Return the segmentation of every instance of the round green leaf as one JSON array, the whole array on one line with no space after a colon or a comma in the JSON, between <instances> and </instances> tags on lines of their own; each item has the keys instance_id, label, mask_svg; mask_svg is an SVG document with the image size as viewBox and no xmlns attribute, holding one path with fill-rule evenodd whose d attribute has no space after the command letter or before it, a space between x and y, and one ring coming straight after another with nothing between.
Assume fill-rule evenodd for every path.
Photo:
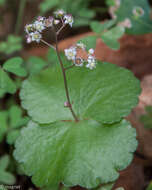
<instances>
[{"instance_id":1,"label":"round green leaf","mask_svg":"<svg viewBox=\"0 0 152 190\"><path fill-rule=\"evenodd\" d=\"M132 153L136 150L137 145L135 129L132 128L128 122L124 120L119 123L117 123L110 125L103 125L92 120L84 120L86 121L74 122L57 122L50 124L38 126L36 123L30 122L28 127L23 129L21 132L21 136L16 140L16 149L14 153L15 158L23 165L25 173L30 176L33 176L32 179L35 184L40 187L46 186L53 187L58 186L60 182L61 182L67 186L72 186L79 185L88 188L94 188L103 183L111 182L117 179L119 175L118 171L126 168L132 159Z\"/></svg>"},{"instance_id":2,"label":"round green leaf","mask_svg":"<svg viewBox=\"0 0 152 190\"><path fill-rule=\"evenodd\" d=\"M97 65L97 68L91 71L86 68L80 68L76 67L70 70L67 70L67 77L71 100L73 108L75 112L79 119L90 118L99 121L103 123L111 123L119 120L123 117L128 115L133 107L138 103L138 96L140 92L140 87L139 82L133 75L129 70L119 67L113 64L107 63L101 63ZM38 75L31 77L23 83L22 89L20 94L22 101L22 106L27 110L29 115L36 121L40 123L48 123L61 120L69 120L73 119L72 115L68 108L64 107L64 103L66 99L62 73L60 68L56 67L53 67L42 72Z\"/></svg>"},{"instance_id":3,"label":"round green leaf","mask_svg":"<svg viewBox=\"0 0 152 190\"><path fill-rule=\"evenodd\" d=\"M100 34L111 27L115 24L116 20L110 20L108 21L103 22L105 23L98 22L100 21L92 21L90 24L91 29L96 33Z\"/></svg>"},{"instance_id":4,"label":"round green leaf","mask_svg":"<svg viewBox=\"0 0 152 190\"><path fill-rule=\"evenodd\" d=\"M4 69L9 72L10 72L19 76L25 77L27 73L25 69L25 68L22 67L23 61L23 59L19 57L15 57L13 58L12 58L8 60L4 63L3 68Z\"/></svg>"}]
</instances>

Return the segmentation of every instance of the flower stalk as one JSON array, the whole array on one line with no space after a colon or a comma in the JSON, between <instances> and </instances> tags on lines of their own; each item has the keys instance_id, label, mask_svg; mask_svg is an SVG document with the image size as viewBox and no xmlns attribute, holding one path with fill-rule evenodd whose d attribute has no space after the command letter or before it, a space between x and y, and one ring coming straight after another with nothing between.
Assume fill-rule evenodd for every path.
<instances>
[{"instance_id":1,"label":"flower stalk","mask_svg":"<svg viewBox=\"0 0 152 190\"><path fill-rule=\"evenodd\" d=\"M79 56L78 52L79 50L86 51L86 45L81 42L77 43L76 45L72 46L69 48L64 50L65 55L69 61L72 61L72 65L68 67L64 67L63 63L60 56L58 45L58 36L59 34L66 25L68 25L72 27L74 21L72 15L68 14L66 14L63 10L59 10L54 13L56 17L51 16L47 18L40 16L37 19L33 24L27 24L25 27L26 37L27 43L35 42L39 43L42 42L49 47L54 49L56 51L57 55L61 68L63 76L64 82L65 91L67 99L67 100L64 104L65 107L69 108L75 121L78 122L79 120L74 111L72 107L72 104L70 98L67 81L66 74L66 70L67 70L75 66L77 66L82 67L83 65L91 70L95 68L97 63L95 57L94 53L94 49L89 49L87 55L87 59L84 59ZM46 29L51 27L52 29L54 34L55 42L55 47L49 43L42 39L42 32ZM62 25L59 30L56 31L55 26L59 24L63 24Z\"/></svg>"},{"instance_id":2,"label":"flower stalk","mask_svg":"<svg viewBox=\"0 0 152 190\"><path fill-rule=\"evenodd\" d=\"M58 47L58 41L56 32L54 30L55 37L56 51L57 55L61 68L63 76L64 81L64 85L66 94L67 100L69 106L68 106L76 122L80 121L79 120L76 115L72 107L72 106L69 94L68 86L66 76L66 71L65 73L66 70L63 65L60 55Z\"/></svg>"}]
</instances>

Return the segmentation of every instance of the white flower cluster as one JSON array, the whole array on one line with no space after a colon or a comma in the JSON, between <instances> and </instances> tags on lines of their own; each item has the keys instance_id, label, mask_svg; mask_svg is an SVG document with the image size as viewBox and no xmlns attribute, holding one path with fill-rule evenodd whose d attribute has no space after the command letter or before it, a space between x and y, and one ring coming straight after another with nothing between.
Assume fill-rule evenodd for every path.
<instances>
[{"instance_id":1,"label":"white flower cluster","mask_svg":"<svg viewBox=\"0 0 152 190\"><path fill-rule=\"evenodd\" d=\"M85 62L86 64L85 66L88 68L92 70L92 69L96 68L96 63L97 65L96 59L94 55L94 49L89 49L87 56L87 59L86 60L81 58L82 57L78 57L77 54L78 49L83 49L81 50L86 51L86 47L84 43L80 42L75 45L77 46L72 46L68 49L66 49L64 50L65 54L65 55L69 61L70 60L73 61L73 62L75 66L80 66L81 68L84 64Z\"/></svg>"},{"instance_id":2,"label":"white flower cluster","mask_svg":"<svg viewBox=\"0 0 152 190\"><path fill-rule=\"evenodd\" d=\"M72 15L70 15L66 14L63 10L59 10L55 12L54 13L55 17L51 16L47 18L40 16L37 19L33 24L27 24L25 27L25 31L27 34L26 39L27 37L27 43L31 43L33 41L37 41L35 42L39 43L42 37L42 34L41 34L46 28L51 27L54 25L58 25L60 22L63 26L67 24L68 24L72 27L73 22L74 22Z\"/></svg>"},{"instance_id":3,"label":"white flower cluster","mask_svg":"<svg viewBox=\"0 0 152 190\"><path fill-rule=\"evenodd\" d=\"M118 23L118 26L122 26L126 28L131 28L132 26L131 20L128 18L127 18L123 21Z\"/></svg>"},{"instance_id":4,"label":"white flower cluster","mask_svg":"<svg viewBox=\"0 0 152 190\"><path fill-rule=\"evenodd\" d=\"M115 13L120 6L121 4L121 0L113 0L114 2L114 6L110 6L109 9L109 13L113 19L116 19L117 17Z\"/></svg>"}]
</instances>

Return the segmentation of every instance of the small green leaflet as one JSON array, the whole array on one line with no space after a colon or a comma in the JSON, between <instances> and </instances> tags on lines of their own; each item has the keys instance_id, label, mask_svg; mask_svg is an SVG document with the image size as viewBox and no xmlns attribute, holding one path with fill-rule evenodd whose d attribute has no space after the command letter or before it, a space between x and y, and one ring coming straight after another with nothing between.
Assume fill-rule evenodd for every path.
<instances>
[{"instance_id":1,"label":"small green leaflet","mask_svg":"<svg viewBox=\"0 0 152 190\"><path fill-rule=\"evenodd\" d=\"M24 125L26 125L29 119L25 116L26 117L22 117L22 110L19 106L15 105L11 106L11 107L8 112L9 114L9 120L11 128L18 128Z\"/></svg>"},{"instance_id":2,"label":"small green leaflet","mask_svg":"<svg viewBox=\"0 0 152 190\"><path fill-rule=\"evenodd\" d=\"M21 77L25 77L27 74L27 73L24 67L23 66L23 59L20 57L14 57L10 59L5 62L3 66L3 69L16 75Z\"/></svg>"},{"instance_id":3,"label":"small green leaflet","mask_svg":"<svg viewBox=\"0 0 152 190\"><path fill-rule=\"evenodd\" d=\"M9 93L14 94L16 91L16 85L15 84L6 72L2 69L0 69L0 88L6 92Z\"/></svg>"},{"instance_id":4,"label":"small green leaflet","mask_svg":"<svg viewBox=\"0 0 152 190\"><path fill-rule=\"evenodd\" d=\"M5 134L7 131L8 125L7 121L8 115L7 111L1 111L0 114L0 141L1 143L3 139Z\"/></svg>"},{"instance_id":5,"label":"small green leaflet","mask_svg":"<svg viewBox=\"0 0 152 190\"><path fill-rule=\"evenodd\" d=\"M0 43L0 52L5 54L9 55L13 53L21 50L22 48L22 39L20 37L12 35L9 35L7 39L7 41L4 41Z\"/></svg>"},{"instance_id":6,"label":"small green leaflet","mask_svg":"<svg viewBox=\"0 0 152 190\"><path fill-rule=\"evenodd\" d=\"M119 45L118 39L122 37L125 31L124 28L125 27L117 26L115 27L114 27L110 30L106 32L104 32L101 36L101 38L105 44L109 47L114 50L118 50L120 47L120 43Z\"/></svg>"},{"instance_id":7,"label":"small green leaflet","mask_svg":"<svg viewBox=\"0 0 152 190\"><path fill-rule=\"evenodd\" d=\"M143 123L145 128L150 129L152 128L152 106L147 106L145 109L146 113L147 114L145 114L140 117L140 121Z\"/></svg>"},{"instance_id":8,"label":"small green leaflet","mask_svg":"<svg viewBox=\"0 0 152 190\"><path fill-rule=\"evenodd\" d=\"M112 190L112 188L114 185L114 183L110 183L102 185L100 187L93 189L90 190Z\"/></svg>"},{"instance_id":9,"label":"small green leaflet","mask_svg":"<svg viewBox=\"0 0 152 190\"><path fill-rule=\"evenodd\" d=\"M132 160L132 154L135 150L137 146L136 135L135 129L130 126L129 122L124 120L119 123L108 125L104 125L92 120L85 120L78 122L55 122L51 124L39 125L33 122L30 122L27 128L22 128L21 135L16 142L14 155L16 159L23 167L26 174L33 177L32 178L33 183L40 187L49 187L52 189L58 186L60 182L69 187L77 185L90 189L109 182L115 181L119 175L118 171L125 169Z\"/></svg>"},{"instance_id":10,"label":"small green leaflet","mask_svg":"<svg viewBox=\"0 0 152 190\"><path fill-rule=\"evenodd\" d=\"M22 111L20 107L16 105L14 105L7 111L0 111L0 143L3 139L5 135L6 136L6 140L8 144L13 144L18 136L19 136L20 130L19 128L26 125L28 123L29 119L27 116L23 117L22 116Z\"/></svg>"},{"instance_id":11,"label":"small green leaflet","mask_svg":"<svg viewBox=\"0 0 152 190\"><path fill-rule=\"evenodd\" d=\"M19 135L20 135L20 130L19 129L15 129L10 131L9 131L6 138L7 143L10 145L14 144L14 143Z\"/></svg>"},{"instance_id":12,"label":"small green leaflet","mask_svg":"<svg viewBox=\"0 0 152 190\"><path fill-rule=\"evenodd\" d=\"M106 21L102 23L98 21L92 21L90 24L91 29L95 32L95 33L100 34L111 27L116 23L116 20L108 20L110 21Z\"/></svg>"},{"instance_id":13,"label":"small green leaflet","mask_svg":"<svg viewBox=\"0 0 152 190\"><path fill-rule=\"evenodd\" d=\"M9 172L6 170L10 161L10 159L8 155L4 155L4 156L0 158L0 183L3 184L10 185L14 184L16 180L14 176Z\"/></svg>"},{"instance_id":14,"label":"small green leaflet","mask_svg":"<svg viewBox=\"0 0 152 190\"><path fill-rule=\"evenodd\" d=\"M3 6L6 2L6 0L0 0L0 6Z\"/></svg>"},{"instance_id":15,"label":"small green leaflet","mask_svg":"<svg viewBox=\"0 0 152 190\"><path fill-rule=\"evenodd\" d=\"M0 98L2 98L5 94L5 90L0 88Z\"/></svg>"}]
</instances>

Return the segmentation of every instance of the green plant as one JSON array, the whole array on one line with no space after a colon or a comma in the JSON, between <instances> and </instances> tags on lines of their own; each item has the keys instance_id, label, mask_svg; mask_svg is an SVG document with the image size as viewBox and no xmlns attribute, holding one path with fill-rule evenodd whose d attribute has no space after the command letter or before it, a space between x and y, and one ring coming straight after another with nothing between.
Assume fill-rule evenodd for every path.
<instances>
[{"instance_id":1,"label":"green plant","mask_svg":"<svg viewBox=\"0 0 152 190\"><path fill-rule=\"evenodd\" d=\"M16 105L12 105L9 110L5 111L0 111L0 141L1 143L3 139L6 135L6 142L9 144L14 144L15 141L18 136L19 136L20 132L20 128L25 125L26 125L29 120L30 119L26 116L22 117L22 111L20 107Z\"/></svg>"},{"instance_id":2,"label":"green plant","mask_svg":"<svg viewBox=\"0 0 152 190\"><path fill-rule=\"evenodd\" d=\"M150 183L146 189L147 190L152 190L152 182L150 182Z\"/></svg>"},{"instance_id":3,"label":"green plant","mask_svg":"<svg viewBox=\"0 0 152 190\"><path fill-rule=\"evenodd\" d=\"M143 123L145 128L150 129L152 128L152 106L147 106L145 109L146 113L147 114L145 114L140 117L140 121Z\"/></svg>"},{"instance_id":4,"label":"green plant","mask_svg":"<svg viewBox=\"0 0 152 190\"><path fill-rule=\"evenodd\" d=\"M21 37L15 36L13 35L9 35L7 39L7 41L4 41L0 43L0 52L5 54L8 55L9 55L16 52L21 50L22 48L22 41Z\"/></svg>"},{"instance_id":5,"label":"green plant","mask_svg":"<svg viewBox=\"0 0 152 190\"><path fill-rule=\"evenodd\" d=\"M106 45L110 47L110 48L114 50L118 50L120 47L120 45L118 41L119 38L122 37L125 31L124 27L122 26L115 26L116 20L111 20L103 23L101 23L97 21L92 21L90 24L90 26L93 32L95 33L94 36L93 36L81 39L81 41L86 41L87 38L88 38L90 41L92 37L92 41L86 42L88 46L91 45L96 46L96 40L99 38L101 38Z\"/></svg>"},{"instance_id":6,"label":"green plant","mask_svg":"<svg viewBox=\"0 0 152 190\"><path fill-rule=\"evenodd\" d=\"M150 17L151 12L151 8L147 0L143 1L144 0L132 0L134 1L126 0L108 0L106 1L109 7L109 11L111 15L115 20L116 18L117 23L125 24L126 23L125 20L128 19L129 22L127 22L128 24L130 21L129 27L126 27L126 33L131 34L136 34L134 35L140 34L151 33L152 31L152 26L151 28L152 21Z\"/></svg>"},{"instance_id":7,"label":"green plant","mask_svg":"<svg viewBox=\"0 0 152 190\"><path fill-rule=\"evenodd\" d=\"M24 67L23 66L23 59L19 57L13 57L15 58L11 58L6 61L0 69L0 89L2 93L2 96L5 92L6 93L14 94L16 91L17 87L15 83L11 78L7 72L12 73L16 75L21 77L25 77L27 74L27 73Z\"/></svg>"},{"instance_id":8,"label":"green plant","mask_svg":"<svg viewBox=\"0 0 152 190\"><path fill-rule=\"evenodd\" d=\"M9 166L10 159L8 155L4 155L4 156L0 158L0 183L3 184L11 185L15 183L16 180L14 176L9 172L7 170L8 164Z\"/></svg>"},{"instance_id":9,"label":"green plant","mask_svg":"<svg viewBox=\"0 0 152 190\"><path fill-rule=\"evenodd\" d=\"M45 67L45 63L42 63L35 74L31 74L23 83L20 95L22 105L27 111L31 119L27 126L21 130L21 134L16 141L14 155L16 159L21 165L26 175L32 176L32 182L39 187L54 190L58 189L61 182L67 189L72 186L79 185L88 189L111 189L113 184L107 184L115 181L119 176L118 171L122 170L128 166L133 157L132 153L136 150L137 144L135 129L132 128L129 122L124 119L138 102L138 96L140 93L140 87L139 82L130 71L112 64L100 62L95 59L94 51L87 43L91 37L88 37L85 45L84 41L79 42L68 49L65 49L65 55L60 56L58 48L58 34L68 23L71 27L73 23L73 17L61 10L54 13L55 17L44 18L40 17L32 24L26 25L27 41L29 43L33 41L44 43L55 51L56 55L53 59L58 58L59 63L55 63L54 65ZM51 27L55 40L55 47L42 39L42 35L43 29ZM122 34L122 30L120 26L113 29L116 33L113 37L115 42ZM87 54L87 59L79 56L78 51L82 50ZM113 24L113 20L112 23L108 22L105 28L109 28ZM61 29L55 29L58 23L62 24ZM102 26L99 31L104 27ZM44 69L40 72L43 67Z\"/></svg>"},{"instance_id":10,"label":"green plant","mask_svg":"<svg viewBox=\"0 0 152 190\"><path fill-rule=\"evenodd\" d=\"M123 33L132 34L137 34L135 35L142 34L150 33L152 32L152 28L151 26L152 22L150 18L150 13L151 9L150 6L147 1L139 0L134 1L126 0L107 0L106 2L109 7L109 12L112 18L111 20L106 21L103 23L100 22L95 20L89 23L90 27L94 33L94 34L87 37L81 39L81 41L86 43L88 48L91 47L95 47L96 45L96 40L100 38L107 46L114 50L118 50L120 47L119 41L118 40L125 34Z\"/></svg>"}]
</instances>

